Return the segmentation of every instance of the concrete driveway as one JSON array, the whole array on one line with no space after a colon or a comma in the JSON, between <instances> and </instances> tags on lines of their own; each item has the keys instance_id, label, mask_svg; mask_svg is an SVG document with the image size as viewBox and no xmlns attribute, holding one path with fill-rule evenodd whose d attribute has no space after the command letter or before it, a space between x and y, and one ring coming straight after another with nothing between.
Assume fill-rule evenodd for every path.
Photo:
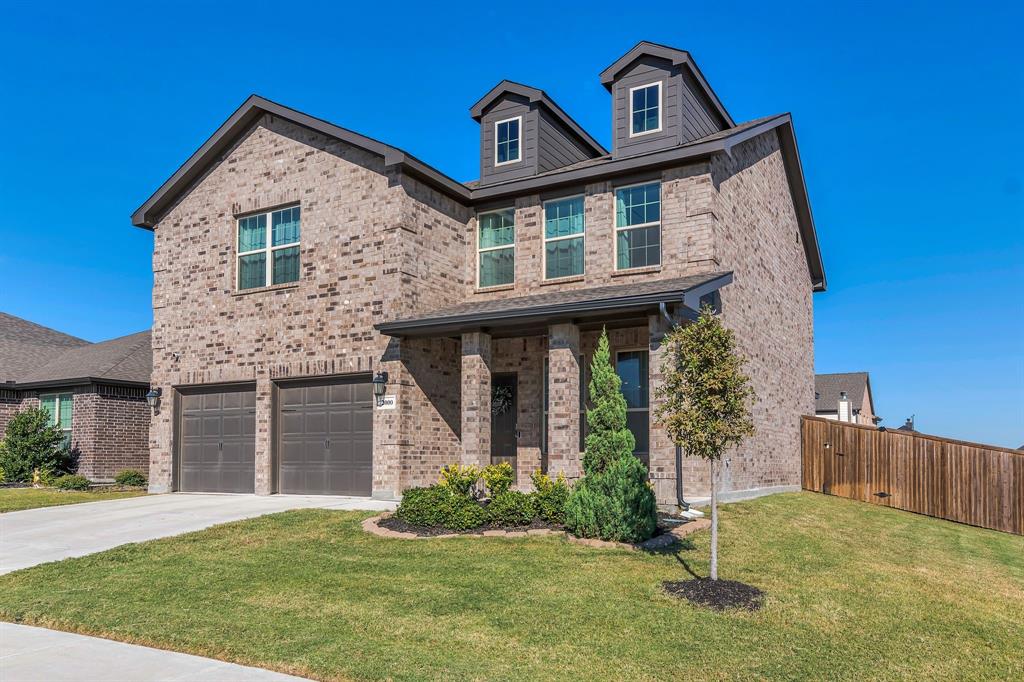
<instances>
[{"instance_id":1,"label":"concrete driveway","mask_svg":"<svg viewBox=\"0 0 1024 682\"><path fill-rule=\"evenodd\" d=\"M0 622L0 678L6 682L121 682L129 680L219 682L299 682L305 679L269 671L186 654L167 651L75 634Z\"/></svg>"},{"instance_id":2,"label":"concrete driveway","mask_svg":"<svg viewBox=\"0 0 1024 682\"><path fill-rule=\"evenodd\" d=\"M0 574L48 562L95 553L128 543L133 543L195 531L214 525L293 509L312 508L380 511L394 509L395 503L354 497L277 495L270 496L175 493L27 510L0 514Z\"/></svg>"}]
</instances>

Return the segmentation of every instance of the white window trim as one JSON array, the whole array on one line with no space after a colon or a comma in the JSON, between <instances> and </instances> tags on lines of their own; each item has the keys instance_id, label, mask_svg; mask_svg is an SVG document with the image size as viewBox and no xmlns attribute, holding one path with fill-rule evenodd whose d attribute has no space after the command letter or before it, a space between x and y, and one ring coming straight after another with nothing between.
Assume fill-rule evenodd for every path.
<instances>
[{"instance_id":1,"label":"white window trim","mask_svg":"<svg viewBox=\"0 0 1024 682\"><path fill-rule=\"evenodd\" d=\"M476 272L475 278L477 290L484 290L514 286L516 274L515 259L516 237L516 210L513 206L508 208L496 209L483 212L477 214L475 242L476 246L476 264L475 268ZM513 249L513 282L481 286L480 279L480 253L509 249ZM513 241L509 244L490 247L479 247L480 225L480 218L484 216L509 210L512 209L513 221L512 227Z\"/></svg>"},{"instance_id":2,"label":"white window trim","mask_svg":"<svg viewBox=\"0 0 1024 682\"><path fill-rule=\"evenodd\" d=\"M542 272L544 281L553 281L586 275L586 194L579 194L547 200L542 203L541 235L542 239ZM546 256L547 251L546 247L549 242L568 240L569 239L583 239L584 256L583 271L577 274L563 276L550 278L547 277ZM569 200L578 198L582 198L584 203L583 222L583 231L579 233L558 237L548 238L546 235L546 208L547 204Z\"/></svg>"},{"instance_id":3,"label":"white window trim","mask_svg":"<svg viewBox=\"0 0 1024 682\"><path fill-rule=\"evenodd\" d=\"M273 246L272 223L272 214L281 211L301 206L297 204L292 206L287 206L263 212L252 213L236 217L235 224L236 249L234 290L241 292L255 291L255 290L272 286L272 270L273 252L286 248L299 246L301 255L301 207L300 211L300 228L299 241ZM266 215L265 247L244 252L240 251L240 221L259 216ZM266 253L264 282L262 286L243 289L240 286L240 263L243 256L253 255L260 253Z\"/></svg>"},{"instance_id":4,"label":"white window trim","mask_svg":"<svg viewBox=\"0 0 1024 682\"><path fill-rule=\"evenodd\" d=\"M521 162L523 157L522 150L523 128L522 115L496 121L494 122L494 163L495 167L510 165ZM513 121L518 121L517 155L517 159L501 162L498 161L498 126L503 123L507 123Z\"/></svg>"},{"instance_id":5,"label":"white window trim","mask_svg":"<svg viewBox=\"0 0 1024 682\"><path fill-rule=\"evenodd\" d=\"M612 196L612 216L614 231L613 235L614 241L613 255L614 263L614 271L625 272L632 270L644 270L661 266L664 259L662 220L621 227L617 225L617 193L621 190L654 184L659 184L659 205L663 199L661 190L663 182L656 180L613 187ZM620 231L627 231L642 228L652 227L659 226L659 243L662 252L658 264L637 266L626 268L618 268L618 235Z\"/></svg>"},{"instance_id":6,"label":"white window trim","mask_svg":"<svg viewBox=\"0 0 1024 682\"><path fill-rule=\"evenodd\" d=\"M663 91L662 82L661 80L630 88L628 97L629 119L629 137L632 138L660 132L663 130L664 107L663 106ZM633 95L634 91L648 88L653 86L657 86L658 94L658 126L654 129L638 132L633 132L633 116L634 112L633 105Z\"/></svg>"}]
</instances>

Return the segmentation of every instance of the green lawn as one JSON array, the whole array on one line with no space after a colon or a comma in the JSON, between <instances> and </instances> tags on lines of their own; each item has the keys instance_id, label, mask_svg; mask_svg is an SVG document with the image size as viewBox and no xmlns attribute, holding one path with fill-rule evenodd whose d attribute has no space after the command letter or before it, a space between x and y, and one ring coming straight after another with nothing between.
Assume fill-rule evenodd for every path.
<instances>
[{"instance_id":1,"label":"green lawn","mask_svg":"<svg viewBox=\"0 0 1024 682\"><path fill-rule=\"evenodd\" d=\"M463 538L423 541L386 539L362 533L358 525L364 514L311 510L284 513L33 568L0 577L0 618L169 648L324 679L740 679L759 678L869 679L1024 678L1024 538L809 493L778 495L722 509L721 575L755 584L768 594L761 612L710 612L667 597L660 583L707 570L707 532L677 556L591 549L556 538Z\"/></svg>"},{"instance_id":2,"label":"green lawn","mask_svg":"<svg viewBox=\"0 0 1024 682\"><path fill-rule=\"evenodd\" d=\"M62 491L51 488L0 488L0 513L35 508L132 497L146 494L145 490L112 490L80 491Z\"/></svg>"}]
</instances>

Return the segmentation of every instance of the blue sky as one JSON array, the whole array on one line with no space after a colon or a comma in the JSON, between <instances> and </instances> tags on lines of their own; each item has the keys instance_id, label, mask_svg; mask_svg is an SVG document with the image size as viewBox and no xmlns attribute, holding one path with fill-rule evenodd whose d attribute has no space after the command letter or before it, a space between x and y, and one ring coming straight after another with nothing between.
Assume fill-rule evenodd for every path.
<instances>
[{"instance_id":1,"label":"blue sky","mask_svg":"<svg viewBox=\"0 0 1024 682\"><path fill-rule=\"evenodd\" d=\"M593 135L608 145L610 104L597 73L642 38L690 50L737 122L786 110L793 113L829 282L829 291L815 296L817 371L869 370L882 424L895 427L912 413L923 431L1012 447L1024 444L1024 181L1021 167L1020 113L1024 110L1024 64L1018 36L1024 17L1020 3L663 3L671 14L645 16L653 4L473 3L438 11L433 3L367 3L357 11L342 3L209 3L76 5L4 2L0 33L0 121L6 134L0 161L0 309L94 341L149 327L152 235L130 226L129 215L252 92L404 148L461 181L476 178L478 137L467 108L499 80L506 77L545 89Z\"/></svg>"}]
</instances>

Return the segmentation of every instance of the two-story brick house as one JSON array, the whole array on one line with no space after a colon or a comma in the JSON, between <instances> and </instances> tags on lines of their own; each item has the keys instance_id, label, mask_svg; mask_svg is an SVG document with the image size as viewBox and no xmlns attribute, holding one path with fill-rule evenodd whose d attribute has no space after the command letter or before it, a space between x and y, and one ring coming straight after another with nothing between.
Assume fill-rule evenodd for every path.
<instances>
[{"instance_id":1,"label":"two-story brick house","mask_svg":"<svg viewBox=\"0 0 1024 682\"><path fill-rule=\"evenodd\" d=\"M778 489L799 484L799 417L814 407L812 292L824 289L825 280L790 116L785 113L736 125L687 52L642 42L600 74L612 102L612 150L608 151L540 90L504 80L474 105L470 113L480 124L480 179L462 184L398 149L253 95L133 216L134 225L154 230L153 384L163 392L151 429L151 489L398 496L404 488L431 483L444 463L513 462L521 485L536 467L578 477L587 365L601 328L607 327L629 407L629 422L662 504L674 503L678 470L687 496L702 496L709 490L706 466L678 454L652 416L661 363L660 339L670 325L687 321L702 302L716 304L745 352L758 397L753 413L758 433L732 455L722 487L735 492ZM374 379L385 394L375 398Z\"/></svg>"}]
</instances>

